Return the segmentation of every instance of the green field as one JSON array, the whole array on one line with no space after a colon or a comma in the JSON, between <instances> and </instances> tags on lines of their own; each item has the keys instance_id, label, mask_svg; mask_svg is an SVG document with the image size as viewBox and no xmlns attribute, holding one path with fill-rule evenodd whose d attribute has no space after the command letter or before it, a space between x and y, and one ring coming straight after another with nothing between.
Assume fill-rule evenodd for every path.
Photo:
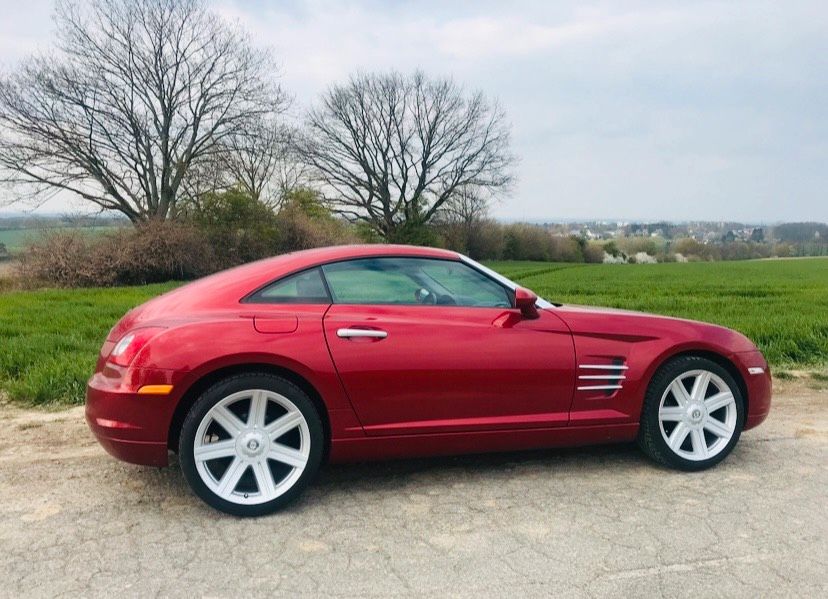
<instances>
[{"instance_id":1,"label":"green field","mask_svg":"<svg viewBox=\"0 0 828 599\"><path fill-rule=\"evenodd\" d=\"M36 241L43 233L58 230L69 230L73 227L53 227L51 228L28 228L0 229L0 243L4 244L9 252L14 253L22 251L28 245L33 241ZM78 227L73 229L90 235L96 235L115 230L120 227L114 226L107 225L101 226Z\"/></svg>"},{"instance_id":2,"label":"green field","mask_svg":"<svg viewBox=\"0 0 828 599\"><path fill-rule=\"evenodd\" d=\"M828 363L828 259L804 259L798 260L642 265L600 265L503 262L489 265L552 301L619 307L703 320L728 326L744 332L757 343L775 368L823 369ZM109 328L130 308L176 285L174 284L106 289L19 291L0 293L0 387L12 401L34 404L76 404L82 401L84 385L93 368L98 350Z\"/></svg>"},{"instance_id":3,"label":"green field","mask_svg":"<svg viewBox=\"0 0 828 599\"><path fill-rule=\"evenodd\" d=\"M127 310L171 288L173 284L99 289L20 291L0 293L0 388L7 393L11 400L34 404L77 404L82 402L84 386L93 369L99 349L108 331Z\"/></svg>"},{"instance_id":4,"label":"green field","mask_svg":"<svg viewBox=\"0 0 828 599\"><path fill-rule=\"evenodd\" d=\"M828 363L828 258L647 265L611 265L543 264L520 262L502 262L489 265L552 301L623 308L712 322L741 331L755 342L774 366L793 367L821 366Z\"/></svg>"}]
</instances>

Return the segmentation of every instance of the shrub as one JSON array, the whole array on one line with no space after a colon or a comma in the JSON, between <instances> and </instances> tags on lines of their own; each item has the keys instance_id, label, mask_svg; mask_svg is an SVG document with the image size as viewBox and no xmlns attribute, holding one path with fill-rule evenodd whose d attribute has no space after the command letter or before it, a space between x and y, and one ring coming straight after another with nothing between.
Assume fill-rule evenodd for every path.
<instances>
[{"instance_id":1,"label":"shrub","mask_svg":"<svg viewBox=\"0 0 828 599\"><path fill-rule=\"evenodd\" d=\"M692 238L683 238L674 242L671 249L674 253L680 253L689 260L717 260L722 258L718 247L708 244L704 244Z\"/></svg>"},{"instance_id":2,"label":"shrub","mask_svg":"<svg viewBox=\"0 0 828 599\"><path fill-rule=\"evenodd\" d=\"M504 248L504 233L503 226L495 221L488 219L476 219L469 222L457 222L441 223L435 227L440 239L442 247L466 254L477 260L495 260L502 259Z\"/></svg>"},{"instance_id":3,"label":"shrub","mask_svg":"<svg viewBox=\"0 0 828 599\"><path fill-rule=\"evenodd\" d=\"M394 243L424 246L437 247L441 245L441 239L434 227L421 223L412 222L405 223L388 234L386 241L388 243Z\"/></svg>"},{"instance_id":4,"label":"shrub","mask_svg":"<svg viewBox=\"0 0 828 599\"><path fill-rule=\"evenodd\" d=\"M20 275L23 286L87 287L140 284L173 280L187 280L207 274L214 269L215 262L210 244L202 232L191 226L167 222L152 221L135 228L126 228L93 238L75 230L64 230L47 233L29 247L21 257Z\"/></svg>"},{"instance_id":5,"label":"shrub","mask_svg":"<svg viewBox=\"0 0 828 599\"><path fill-rule=\"evenodd\" d=\"M334 217L327 208L323 205L314 191L305 189L297 189L287 194L285 202L274 220L279 231L279 240L277 248L280 253L325 246L359 242L359 238L354 227L348 223Z\"/></svg>"},{"instance_id":6,"label":"shrub","mask_svg":"<svg viewBox=\"0 0 828 599\"><path fill-rule=\"evenodd\" d=\"M491 260L498 259L502 259L505 247L505 241L503 227L495 221L488 219L476 221L468 236L466 244L466 250L469 256L476 260L482 260L487 259Z\"/></svg>"},{"instance_id":7,"label":"shrub","mask_svg":"<svg viewBox=\"0 0 828 599\"><path fill-rule=\"evenodd\" d=\"M280 245L279 223L272 208L241 190L235 188L219 193L208 194L197 201L188 203L184 219L203 232L213 249L216 261L215 270L229 267L270 256L278 252Z\"/></svg>"},{"instance_id":8,"label":"shrub","mask_svg":"<svg viewBox=\"0 0 828 599\"><path fill-rule=\"evenodd\" d=\"M611 244L603 245L599 243L591 242L586 245L583 251L584 257L584 261L588 263L602 263L604 260L604 256L605 252L611 256L614 254L605 248Z\"/></svg>"},{"instance_id":9,"label":"shrub","mask_svg":"<svg viewBox=\"0 0 828 599\"><path fill-rule=\"evenodd\" d=\"M111 280L101 281L97 266L93 260L93 252L90 247L90 240L78 230L57 230L45 233L22 254L19 270L21 281L25 286L31 287L44 284L60 287L74 287L112 284Z\"/></svg>"},{"instance_id":10,"label":"shrub","mask_svg":"<svg viewBox=\"0 0 828 599\"><path fill-rule=\"evenodd\" d=\"M654 238L648 237L621 237L615 242L618 249L627 255L630 256L643 252L652 256L657 254L659 249L659 245Z\"/></svg>"},{"instance_id":11,"label":"shrub","mask_svg":"<svg viewBox=\"0 0 828 599\"><path fill-rule=\"evenodd\" d=\"M645 252L637 252L634 257L634 262L638 264L653 264L657 263L656 258ZM632 263L632 258L630 260Z\"/></svg>"},{"instance_id":12,"label":"shrub","mask_svg":"<svg viewBox=\"0 0 828 599\"><path fill-rule=\"evenodd\" d=\"M191 280L217 270L216 252L204 232L190 225L165 221L155 222L151 221L133 229L123 229L102 238L99 244L93 244L99 272L105 277L107 273L114 278L112 284L121 285L144 284L178 280Z\"/></svg>"},{"instance_id":13,"label":"shrub","mask_svg":"<svg viewBox=\"0 0 828 599\"><path fill-rule=\"evenodd\" d=\"M772 253L775 256L781 258L790 257L794 255L794 248L790 244L784 243L780 243L773 246Z\"/></svg>"}]
</instances>

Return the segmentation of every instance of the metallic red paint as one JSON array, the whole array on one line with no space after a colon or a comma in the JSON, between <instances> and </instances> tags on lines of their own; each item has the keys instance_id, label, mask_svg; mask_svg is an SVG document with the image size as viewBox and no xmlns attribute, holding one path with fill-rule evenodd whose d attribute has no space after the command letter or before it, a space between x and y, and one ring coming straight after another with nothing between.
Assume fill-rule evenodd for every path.
<instances>
[{"instance_id":1,"label":"metallic red paint","mask_svg":"<svg viewBox=\"0 0 828 599\"><path fill-rule=\"evenodd\" d=\"M267 369L288 375L314 393L321 404L330 434L330 461L509 450L632 440L636 436L642 403L648 382L660 364L685 352L703 352L730 366L747 391L748 411L745 429L761 424L770 409L771 383L766 361L747 338L737 332L708 324L623 311L569 306L540 309L538 318L529 318L518 309L441 306L377 306L262 304L243 302L252 292L285 275L328 262L368 256L416 256L458 261L460 255L446 250L405 246L368 245L325 248L293 253L241 266L200 280L149 301L126 314L110 331L87 389L87 421L105 449L119 459L142 464L165 465L178 404L193 400L191 393L205 377L240 369ZM579 365L620 363L629 367L621 389L606 391L578 389ZM161 328L127 366L114 365L108 358L119 339L138 327ZM337 338L335 331L341 327L382 327L389 335L383 340ZM141 385L174 385L170 395L137 395ZM763 368L762 374L750 374L749 368Z\"/></svg>"}]
</instances>

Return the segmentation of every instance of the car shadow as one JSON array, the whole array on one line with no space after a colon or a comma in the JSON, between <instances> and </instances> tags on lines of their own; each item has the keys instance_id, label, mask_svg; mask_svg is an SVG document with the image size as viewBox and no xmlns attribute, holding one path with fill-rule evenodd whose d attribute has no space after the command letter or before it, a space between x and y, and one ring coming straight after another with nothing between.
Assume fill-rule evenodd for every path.
<instances>
[{"instance_id":1,"label":"car shadow","mask_svg":"<svg viewBox=\"0 0 828 599\"><path fill-rule=\"evenodd\" d=\"M312 510L322 506L338 505L344 500L352 501L364 493L388 493L422 487L443 488L461 481L465 484L494 484L505 479L534 478L540 472L562 477L587 477L622 470L659 467L641 453L634 443L587 447L531 450L513 452L478 454L323 465L314 481L300 500L285 509L282 513ZM146 487L155 490L152 494L168 503L198 507L214 515L218 513L199 501L190 491L179 467L177 457L171 453L169 468L139 468L139 475Z\"/></svg>"},{"instance_id":2,"label":"car shadow","mask_svg":"<svg viewBox=\"0 0 828 599\"><path fill-rule=\"evenodd\" d=\"M484 477L494 472L510 471L521 468L542 467L572 469L581 471L604 468L610 463L636 464L647 461L633 443L590 447L547 449L418 458L339 464L327 464L321 469L317 484L335 483L356 480L380 480L398 477L406 477L428 473L438 474L458 470Z\"/></svg>"}]
</instances>

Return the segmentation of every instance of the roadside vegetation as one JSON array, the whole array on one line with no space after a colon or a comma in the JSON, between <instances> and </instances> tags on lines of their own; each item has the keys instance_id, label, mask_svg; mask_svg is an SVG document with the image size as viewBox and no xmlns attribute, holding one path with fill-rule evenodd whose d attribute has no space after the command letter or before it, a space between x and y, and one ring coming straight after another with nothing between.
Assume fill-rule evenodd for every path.
<instances>
[{"instance_id":1,"label":"roadside vegetation","mask_svg":"<svg viewBox=\"0 0 828 599\"><path fill-rule=\"evenodd\" d=\"M828 363L828 259L813 258L799 260L650 265L644 266L565 264L534 262L494 262L489 265L552 301L620 307L708 321L735 328L753 338L775 369L822 371ZM43 405L76 405L83 402L84 386L93 369L98 351L109 329L128 309L176 286L177 282L142 286L56 290L12 291L0 294L0 389L13 402Z\"/></svg>"},{"instance_id":2,"label":"roadside vegetation","mask_svg":"<svg viewBox=\"0 0 828 599\"><path fill-rule=\"evenodd\" d=\"M509 119L496 100L457 81L420 72L362 72L335 81L308 106L291 107L292 94L281 86L278 57L201 0L68 0L55 5L55 46L27 58L0 77L0 183L11 201L34 206L58 193L83 205L86 217L54 217L48 232L29 237L26 216L11 217L0 229L0 390L13 400L38 404L72 404L82 401L83 386L108 329L127 309L181 282L263 257L313 247L357 242L429 245L461 251L479 260L497 261L507 274L543 295L560 300L646 310L716 322L742 330L757 341L774 365L818 366L828 362L828 261L733 263L715 261L828 254L828 224L792 223L770 227L704 223L501 223L489 217L493 201L508 198L518 161L511 148Z\"/></svg>"},{"instance_id":3,"label":"roadside vegetation","mask_svg":"<svg viewBox=\"0 0 828 599\"><path fill-rule=\"evenodd\" d=\"M166 284L112 289L44 290L27 292L15 291L0 294L0 387L12 401L43 405L53 404L76 405L83 401L85 383L91 374L100 348L109 330L127 310L175 286L175 284Z\"/></svg>"}]
</instances>

